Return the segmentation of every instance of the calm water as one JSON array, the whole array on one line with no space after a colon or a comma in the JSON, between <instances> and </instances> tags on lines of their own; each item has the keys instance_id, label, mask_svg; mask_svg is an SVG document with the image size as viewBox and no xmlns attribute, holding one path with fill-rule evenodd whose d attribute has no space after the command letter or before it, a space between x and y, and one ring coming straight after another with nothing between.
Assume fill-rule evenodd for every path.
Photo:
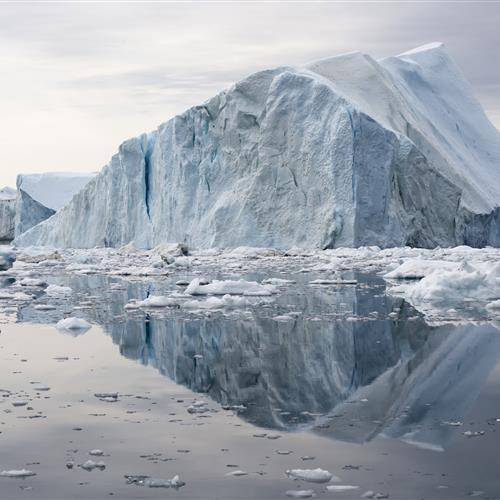
<instances>
[{"instance_id":1,"label":"calm water","mask_svg":"<svg viewBox=\"0 0 500 500\"><path fill-rule=\"evenodd\" d=\"M312 276L292 275L297 284L286 286L277 297L249 310L190 314L173 308L125 313L124 304L129 300L173 291L175 279L129 281L103 276L50 275L47 281L70 286L75 293L66 299L48 298L40 289L37 301L5 312L0 337L0 470L27 468L38 475L25 479L0 478L0 498L285 498L286 490L313 489L319 498L358 498L368 490L395 498L500 498L499 464L500 388L500 331L490 323L428 325L423 317L403 300L387 297L383 281L373 275L357 274L358 286L314 287L307 285ZM329 493L323 485L289 480L284 473L288 468L325 468L340 478L339 484L360 486L356 491ZM126 473L166 479L179 474L186 485L178 490L149 488L126 484ZM84 317L95 323L91 330L75 336L57 331L53 323L68 314ZM77 466L90 458L104 461L107 469L88 472ZM191 414L187 408L201 398L208 403L206 412ZM118 401L101 401L94 393L119 392ZM56 311L39 311L33 304L56 304ZM273 273L242 275L246 279L264 279ZM225 475L239 468L249 474L237 478ZM104 450L104 457L90 457L88 451L97 448ZM26 406L14 407L13 400L29 400ZM50 387L50 391L36 391L39 383ZM3 287L12 287L12 280L4 279ZM286 314L291 317L280 321L273 318ZM75 462L73 469L67 469L66 462Z\"/></svg>"}]
</instances>

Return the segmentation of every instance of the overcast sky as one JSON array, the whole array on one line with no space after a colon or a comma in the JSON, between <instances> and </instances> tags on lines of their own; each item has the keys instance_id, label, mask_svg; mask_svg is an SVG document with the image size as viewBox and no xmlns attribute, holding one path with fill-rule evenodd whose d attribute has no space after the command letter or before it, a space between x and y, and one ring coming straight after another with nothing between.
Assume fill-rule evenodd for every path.
<instances>
[{"instance_id":1,"label":"overcast sky","mask_svg":"<svg viewBox=\"0 0 500 500\"><path fill-rule=\"evenodd\" d=\"M17 173L65 170L82 171L99 171L123 140L149 130L190 106L201 102L253 71L278 65L293 65L344 52L359 50L378 57L396 54L431 41L442 41L461 66L494 124L500 129L500 3L474 1L469 3L449 2L290 3L282 2L100 3L0 3L0 145L0 185L14 185Z\"/></svg>"}]
</instances>

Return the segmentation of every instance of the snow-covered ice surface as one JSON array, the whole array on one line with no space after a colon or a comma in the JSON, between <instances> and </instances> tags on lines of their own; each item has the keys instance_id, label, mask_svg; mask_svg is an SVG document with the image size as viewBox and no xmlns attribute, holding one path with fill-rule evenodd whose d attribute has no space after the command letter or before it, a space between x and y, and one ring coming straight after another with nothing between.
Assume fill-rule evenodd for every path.
<instances>
[{"instance_id":1,"label":"snow-covered ice surface","mask_svg":"<svg viewBox=\"0 0 500 500\"><path fill-rule=\"evenodd\" d=\"M98 173L54 172L45 173L21 174L17 176L17 198L15 210L15 236L18 236L34 226L50 217L61 208L70 202L74 195L82 189Z\"/></svg>"},{"instance_id":2,"label":"snow-covered ice surface","mask_svg":"<svg viewBox=\"0 0 500 500\"><path fill-rule=\"evenodd\" d=\"M255 246L322 248L369 245L434 247L465 244L473 246L500 246L500 133L492 126L458 67L441 44L430 44L400 55L377 61L360 51L318 61L302 67L280 67L253 74L203 104L169 120L153 132L125 141L106 167L58 213L16 239L18 245L53 245L64 247L122 246L133 242L138 248L150 248L161 243L180 241L197 248Z\"/></svg>"},{"instance_id":3,"label":"snow-covered ice surface","mask_svg":"<svg viewBox=\"0 0 500 500\"><path fill-rule=\"evenodd\" d=\"M0 276L0 471L32 471L30 478L0 477L0 498L107 498L165 498L165 494L182 498L360 498L367 490L397 498L468 498L470 492L481 490L492 499L500 495L497 477L500 415L500 334L496 271L500 250L463 247L435 250L365 247L317 251L238 248L226 251L213 249L190 253L176 245L143 251L132 247L83 250L47 248L17 249L17 262ZM93 325L89 330L59 330L55 325L73 317Z\"/></svg>"}]
</instances>

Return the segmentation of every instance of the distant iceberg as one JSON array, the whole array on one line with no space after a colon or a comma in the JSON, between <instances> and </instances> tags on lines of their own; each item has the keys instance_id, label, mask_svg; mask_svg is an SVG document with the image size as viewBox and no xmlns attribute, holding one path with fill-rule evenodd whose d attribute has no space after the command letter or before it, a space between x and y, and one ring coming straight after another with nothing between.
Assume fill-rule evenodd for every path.
<instances>
[{"instance_id":1,"label":"distant iceberg","mask_svg":"<svg viewBox=\"0 0 500 500\"><path fill-rule=\"evenodd\" d=\"M17 244L68 247L120 246L133 242L137 248L149 248L161 243L180 242L196 248L251 246L282 248L324 248L365 245L430 247L462 245L500 247L500 133L491 125L461 72L439 42L378 61L363 53L355 52L315 62L302 67L281 67L255 73L211 99L162 124L156 131L124 142L107 166L56 214L15 239Z\"/></svg>"},{"instance_id":2,"label":"distant iceberg","mask_svg":"<svg viewBox=\"0 0 500 500\"><path fill-rule=\"evenodd\" d=\"M91 173L47 172L49 173L21 174L17 176L17 194L15 228L15 235L18 236L39 223L47 219L72 200L73 195L83 188L97 173Z\"/></svg>"}]
</instances>

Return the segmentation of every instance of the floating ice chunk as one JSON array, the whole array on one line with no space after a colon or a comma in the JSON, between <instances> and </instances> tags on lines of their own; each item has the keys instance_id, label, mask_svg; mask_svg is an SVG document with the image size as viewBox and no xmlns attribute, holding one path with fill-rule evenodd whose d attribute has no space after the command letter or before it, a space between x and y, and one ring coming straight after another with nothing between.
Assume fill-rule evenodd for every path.
<instances>
[{"instance_id":1,"label":"floating ice chunk","mask_svg":"<svg viewBox=\"0 0 500 500\"><path fill-rule=\"evenodd\" d=\"M287 279L275 278L269 278L262 281L262 284L268 284L276 286L282 286L296 283L296 281Z\"/></svg>"},{"instance_id":2,"label":"floating ice chunk","mask_svg":"<svg viewBox=\"0 0 500 500\"><path fill-rule=\"evenodd\" d=\"M118 393L116 392L104 392L100 393L95 393L94 396L102 401L106 402L110 402L113 403L118 401Z\"/></svg>"},{"instance_id":3,"label":"floating ice chunk","mask_svg":"<svg viewBox=\"0 0 500 500\"><path fill-rule=\"evenodd\" d=\"M237 477L248 475L248 472L241 470L236 470L234 471L233 471L226 473L226 476L230 476Z\"/></svg>"},{"instance_id":4,"label":"floating ice chunk","mask_svg":"<svg viewBox=\"0 0 500 500\"><path fill-rule=\"evenodd\" d=\"M5 470L1 472L0 473L0 477L17 478L24 478L34 476L36 475L36 473L29 470L23 469L19 469L21 470Z\"/></svg>"},{"instance_id":5,"label":"floating ice chunk","mask_svg":"<svg viewBox=\"0 0 500 500\"><path fill-rule=\"evenodd\" d=\"M234 308L245 307L251 304L245 297L234 296L227 294L221 298L215 297L210 297L204 300L199 301L197 300L191 300L183 302L180 307L187 309L213 309Z\"/></svg>"},{"instance_id":6,"label":"floating ice chunk","mask_svg":"<svg viewBox=\"0 0 500 500\"><path fill-rule=\"evenodd\" d=\"M51 389L51 388L45 385L35 385L33 388L35 391L42 392L50 391Z\"/></svg>"},{"instance_id":7,"label":"floating ice chunk","mask_svg":"<svg viewBox=\"0 0 500 500\"><path fill-rule=\"evenodd\" d=\"M56 327L60 330L86 330L90 329L92 325L84 319L75 317L68 317L57 322Z\"/></svg>"},{"instance_id":8,"label":"floating ice chunk","mask_svg":"<svg viewBox=\"0 0 500 500\"><path fill-rule=\"evenodd\" d=\"M199 278L194 278L184 292L187 295L227 295L225 294L236 295L269 296L276 292L276 288L271 285L262 285L253 281L237 280L227 280L223 281L215 280L211 283L204 285L201 284Z\"/></svg>"},{"instance_id":9,"label":"floating ice chunk","mask_svg":"<svg viewBox=\"0 0 500 500\"><path fill-rule=\"evenodd\" d=\"M31 278L25 278L19 281L19 285L24 286L29 286L42 287L48 284L44 281L39 279Z\"/></svg>"},{"instance_id":10,"label":"floating ice chunk","mask_svg":"<svg viewBox=\"0 0 500 500\"><path fill-rule=\"evenodd\" d=\"M353 285L357 284L357 280L353 280L331 279L317 279L309 282L312 285Z\"/></svg>"},{"instance_id":11,"label":"floating ice chunk","mask_svg":"<svg viewBox=\"0 0 500 500\"><path fill-rule=\"evenodd\" d=\"M479 301L488 301L500 297L500 263L478 263L474 265L463 263L454 269L438 268L414 284L404 284L391 288L389 292L401 293L412 302L433 302L440 303L461 302L465 299Z\"/></svg>"},{"instance_id":12,"label":"floating ice chunk","mask_svg":"<svg viewBox=\"0 0 500 500\"><path fill-rule=\"evenodd\" d=\"M81 468L89 472L97 468L101 470L105 470L106 466L103 461L95 462L92 460L88 460L79 466L81 467Z\"/></svg>"},{"instance_id":13,"label":"floating ice chunk","mask_svg":"<svg viewBox=\"0 0 500 500\"><path fill-rule=\"evenodd\" d=\"M175 475L172 479L160 479L146 478L144 481L144 485L150 488L179 488L185 485L185 482L181 481L179 475Z\"/></svg>"},{"instance_id":14,"label":"floating ice chunk","mask_svg":"<svg viewBox=\"0 0 500 500\"><path fill-rule=\"evenodd\" d=\"M14 407L21 407L25 406L30 402L26 400L16 400L11 402Z\"/></svg>"},{"instance_id":15,"label":"floating ice chunk","mask_svg":"<svg viewBox=\"0 0 500 500\"><path fill-rule=\"evenodd\" d=\"M438 269L442 270L446 269L447 270L454 269L458 266L456 263L437 260L426 260L419 258L408 259L395 269L383 275L384 278L391 279L421 279Z\"/></svg>"},{"instance_id":16,"label":"floating ice chunk","mask_svg":"<svg viewBox=\"0 0 500 500\"><path fill-rule=\"evenodd\" d=\"M102 450L98 449L94 449L90 451L89 450L89 455L94 456L103 456L104 454L104 452Z\"/></svg>"},{"instance_id":17,"label":"floating ice chunk","mask_svg":"<svg viewBox=\"0 0 500 500\"><path fill-rule=\"evenodd\" d=\"M286 496L294 498L310 498L315 496L315 494L313 490L289 490L285 492Z\"/></svg>"},{"instance_id":18,"label":"floating ice chunk","mask_svg":"<svg viewBox=\"0 0 500 500\"><path fill-rule=\"evenodd\" d=\"M329 485L326 487L328 491L333 492L341 492L354 490L359 488L359 486L351 485Z\"/></svg>"},{"instance_id":19,"label":"floating ice chunk","mask_svg":"<svg viewBox=\"0 0 500 500\"><path fill-rule=\"evenodd\" d=\"M329 471L318 468L316 469L297 469L287 470L286 473L289 478L294 479L317 483L325 483L330 481L334 477Z\"/></svg>"},{"instance_id":20,"label":"floating ice chunk","mask_svg":"<svg viewBox=\"0 0 500 500\"><path fill-rule=\"evenodd\" d=\"M45 293L49 296L54 297L66 297L72 293L72 289L70 287L55 285L50 285L45 289Z\"/></svg>"}]
</instances>

